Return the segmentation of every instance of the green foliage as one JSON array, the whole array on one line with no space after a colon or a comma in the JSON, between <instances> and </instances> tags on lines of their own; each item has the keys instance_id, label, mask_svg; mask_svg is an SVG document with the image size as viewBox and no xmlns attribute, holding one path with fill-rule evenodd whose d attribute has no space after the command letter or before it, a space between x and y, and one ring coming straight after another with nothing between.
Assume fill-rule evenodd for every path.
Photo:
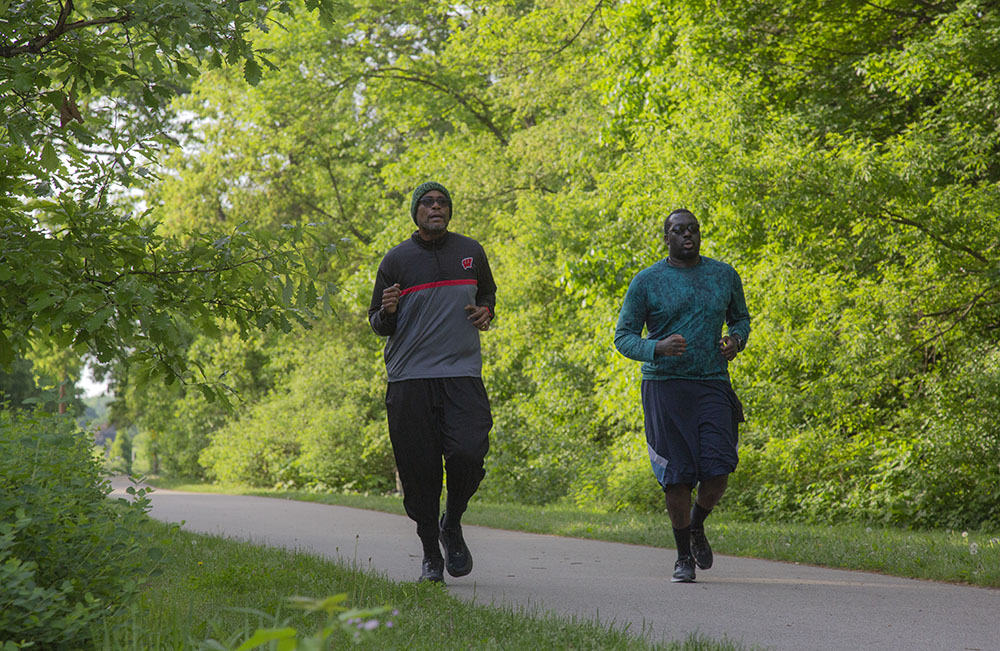
<instances>
[{"instance_id":1,"label":"green foliage","mask_svg":"<svg viewBox=\"0 0 1000 651\"><path fill-rule=\"evenodd\" d=\"M133 451L132 438L128 432L124 428L118 430L114 440L108 451L108 456L111 467L113 471L120 472L129 475L133 473Z\"/></svg>"},{"instance_id":2,"label":"green foliage","mask_svg":"<svg viewBox=\"0 0 1000 651\"><path fill-rule=\"evenodd\" d=\"M149 504L145 489L129 489L133 500L106 501L110 489L92 452L87 436L75 429L71 420L42 413L28 414L0 412L0 582L5 587L0 597L0 639L47 648L82 648L86 643L94 620L126 604L138 591L141 581L153 572L160 554L143 525Z\"/></svg>"},{"instance_id":3,"label":"green foliage","mask_svg":"<svg viewBox=\"0 0 1000 651\"><path fill-rule=\"evenodd\" d=\"M604 465L596 465L581 473L575 484L572 497L577 506L611 512L642 513L663 513L665 509L664 495L651 469L645 437L640 434L633 437L622 437L606 451L610 453Z\"/></svg>"},{"instance_id":4,"label":"green foliage","mask_svg":"<svg viewBox=\"0 0 1000 651\"><path fill-rule=\"evenodd\" d=\"M183 240L158 233L156 216L115 205L140 178L151 175L149 166L172 140L165 133L168 102L200 74L200 66L242 65L245 78L259 82L261 61L269 65L249 39L251 27L267 28L275 12L290 14L293 7L282 0L258 3L174 2L55 2L32 0L18 5L0 27L0 108L5 126L0 131L0 304L0 365L33 348L92 354L98 361L133 364L137 383L151 379L200 381L208 395L222 396L219 387L195 375L184 357L185 330L215 333L214 316L232 319L244 332L267 327L289 330L291 320L305 321L319 294L313 279L300 275L295 250L303 241L303 232L294 226L277 233L261 233L237 226L221 230L198 227ZM307 0L305 6L329 21L331 2Z\"/></svg>"},{"instance_id":5,"label":"green foliage","mask_svg":"<svg viewBox=\"0 0 1000 651\"><path fill-rule=\"evenodd\" d=\"M928 389L930 409L913 409L909 414L914 431L919 433L914 444L913 456L920 461L905 466L912 471L907 478L906 490L913 495L899 521L927 527L944 526L957 528L976 527L996 530L1000 525L1000 434L995 424L1000 409L1000 352L993 348L971 349L970 355L952 370L930 379Z\"/></svg>"},{"instance_id":6,"label":"green foliage","mask_svg":"<svg viewBox=\"0 0 1000 651\"><path fill-rule=\"evenodd\" d=\"M348 598L347 592L323 599L295 598L290 599L293 605L309 612L322 613L326 615L326 620L317 632L307 636L292 626L279 622L274 627L257 629L253 634L234 649L238 651L245 651L275 644L280 651L306 651L326 648L333 640L334 632L338 629L348 634L355 643L373 638L380 626L379 616L392 612L398 614L391 606L382 606L370 608L349 608L344 605ZM226 649L230 648L217 643L208 648ZM392 620L387 620L383 626L390 628L394 625Z\"/></svg>"},{"instance_id":7,"label":"green foliage","mask_svg":"<svg viewBox=\"0 0 1000 651\"><path fill-rule=\"evenodd\" d=\"M128 423L136 426L143 444L143 453L156 468L146 468L152 472L194 478L203 476L203 470L198 461L198 456L214 431L239 415L226 402L244 403L259 399L271 389L276 378L286 371L281 360L279 340L274 333L261 333L243 338L234 324L219 322L216 337L196 337L186 348L186 362L195 366L223 392L225 400L215 400L215 395L205 392L198 387L177 383L167 386L151 386L141 383L119 381L118 387L124 396L115 405L116 419L120 426Z\"/></svg>"},{"instance_id":8,"label":"green foliage","mask_svg":"<svg viewBox=\"0 0 1000 651\"><path fill-rule=\"evenodd\" d=\"M207 245L200 242L186 248L175 240L157 235L156 225L119 219L107 212L99 215L75 204L60 228L45 232L36 231L36 220L4 223L3 303L11 307L3 315L8 351L26 347L34 337L52 340L79 353L92 352L101 363L119 359L122 350L132 348L129 358L137 383L200 379L194 372L198 364L185 358L187 328L217 334L216 318L230 318L244 337L252 330L273 326L288 332L292 317L305 324L309 305L315 303L316 293L312 280L298 278L297 265L287 251L302 234L296 229L287 229L279 236L237 229ZM206 384L206 390L222 395L217 384ZM281 280L276 286L268 280L273 278Z\"/></svg>"},{"instance_id":9,"label":"green foliage","mask_svg":"<svg viewBox=\"0 0 1000 651\"><path fill-rule=\"evenodd\" d=\"M46 382L36 376L35 364L29 359L19 358L13 361L6 370L0 365L0 404L9 409L22 409L31 410L39 408L54 414L62 407L64 412L73 415L81 413L84 407L76 389L69 380L52 387L44 384L40 387L39 382Z\"/></svg>"},{"instance_id":10,"label":"green foliage","mask_svg":"<svg viewBox=\"0 0 1000 651\"><path fill-rule=\"evenodd\" d=\"M214 433L210 444L201 455L201 462L211 475L223 481L260 486L278 486L344 489L366 491L386 491L394 486L393 461L385 427L384 406L384 371L372 340L366 347L349 351L336 344L316 346L310 342L292 355L293 361L281 387L263 397L238 419L231 422Z\"/></svg>"},{"instance_id":11,"label":"green foliage","mask_svg":"<svg viewBox=\"0 0 1000 651\"><path fill-rule=\"evenodd\" d=\"M1000 441L996 434L998 359L996 350L984 350L958 366L927 376L924 395L901 408L894 429L871 427L851 437L832 435L829 429L820 426L768 436L756 430L751 436L754 443L741 449L741 468L731 483L732 507L757 517L770 517L813 522L856 521L930 528L996 528L1000 512L995 488L1000 480Z\"/></svg>"},{"instance_id":12,"label":"green foliage","mask_svg":"<svg viewBox=\"0 0 1000 651\"><path fill-rule=\"evenodd\" d=\"M21 358L15 361L6 369L0 369L0 401L6 404L8 408L25 408L24 401L31 397L40 397L41 391L36 384L32 371L32 364L29 360Z\"/></svg>"},{"instance_id":13,"label":"green foliage","mask_svg":"<svg viewBox=\"0 0 1000 651\"><path fill-rule=\"evenodd\" d=\"M171 473L213 476L246 483L379 490L393 485L380 393L379 341L363 324L377 260L413 230L406 211L410 188L431 177L448 185L457 201L453 229L483 241L499 284L498 320L484 338L484 375L496 419L482 496L544 504L563 498L613 508L659 509L660 495L643 450L638 365L622 358L610 344L616 315L630 277L662 256L662 216L685 205L702 220L705 254L731 263L742 275L754 323L749 346L730 370L749 419L742 431L743 461L723 506L750 515L825 522L842 520L975 526L996 522L992 492L958 489L995 478L995 443L987 424L1000 418L989 389L996 347L1000 281L1000 127L995 120L1000 10L983 0L946 4L649 0L622 4L555 2L416 3L363 0L338 4L333 25L313 15L251 37L276 65L250 90L240 69L207 69L175 107L184 148L163 159L162 173L143 184L167 243L196 246L191 231L302 228L316 239L291 239L280 251L299 251L302 267L250 273L236 284L280 274L268 298L247 308L264 314L279 294L305 318L313 298L335 309L285 338L250 338L234 357L211 344L213 320L198 311L165 344L179 367L202 365L209 379L230 368L246 404L237 419L182 387L146 396L121 376L128 409ZM969 404L965 388L977 387L984 400Z\"/></svg>"}]
</instances>

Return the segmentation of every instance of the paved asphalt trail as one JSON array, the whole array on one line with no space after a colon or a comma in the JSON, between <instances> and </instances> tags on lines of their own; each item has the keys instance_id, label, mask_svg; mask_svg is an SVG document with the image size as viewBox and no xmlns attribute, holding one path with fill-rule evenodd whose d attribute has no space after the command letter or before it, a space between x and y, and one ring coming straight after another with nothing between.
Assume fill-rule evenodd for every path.
<instances>
[{"instance_id":1,"label":"paved asphalt trail","mask_svg":"<svg viewBox=\"0 0 1000 651\"><path fill-rule=\"evenodd\" d=\"M476 564L473 573L459 580L446 576L449 591L455 596L481 604L525 605L566 615L576 615L629 626L632 632L649 631L654 640L681 640L693 632L778 650L811 651L875 649L881 650L1000 651L1000 590L966 587L864 573L717 555L713 569L699 572L697 584L670 584L674 551L637 546L465 526L464 531ZM311 552L354 562L402 582L419 576L421 556L414 525L405 517L378 512L270 498L188 493L158 490L152 494L152 517L169 522L184 522L183 529ZM117 490L128 484L116 480Z\"/></svg>"}]
</instances>

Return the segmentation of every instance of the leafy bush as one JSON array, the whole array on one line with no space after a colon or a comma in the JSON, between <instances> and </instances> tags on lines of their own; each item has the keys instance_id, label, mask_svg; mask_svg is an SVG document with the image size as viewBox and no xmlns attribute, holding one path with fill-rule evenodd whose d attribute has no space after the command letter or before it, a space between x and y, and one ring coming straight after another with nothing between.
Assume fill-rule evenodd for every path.
<instances>
[{"instance_id":1,"label":"leafy bush","mask_svg":"<svg viewBox=\"0 0 1000 651\"><path fill-rule=\"evenodd\" d=\"M153 389L125 381L116 407L120 410L118 422L130 422L136 426L143 458L139 463L152 474L199 479L204 478L204 469L199 463L199 455L208 444L212 433L235 419L239 412L227 406L226 400L217 399L190 383L174 383ZM227 387L224 397L241 403L258 400L272 387L274 376L280 372L272 359L276 350L264 351L265 343L276 338L265 334L242 338L233 323L220 321L221 336L196 336L188 347L187 360L200 368L205 378L212 378L218 381L217 387Z\"/></svg>"},{"instance_id":2,"label":"leafy bush","mask_svg":"<svg viewBox=\"0 0 1000 651\"><path fill-rule=\"evenodd\" d=\"M832 523L850 521L900 524L898 517L904 511L910 472L908 461L914 445L908 435L881 430L849 437L821 428L802 428L782 436L773 435L762 445L741 445L739 469L731 477L724 508L771 520Z\"/></svg>"},{"instance_id":3,"label":"leafy bush","mask_svg":"<svg viewBox=\"0 0 1000 651\"><path fill-rule=\"evenodd\" d=\"M596 466L581 474L580 480L576 483L572 497L578 506L608 509L615 511L635 511L645 513L663 512L665 508L663 492L651 468L645 437L640 433L633 432L618 440L607 452L610 456L605 465Z\"/></svg>"},{"instance_id":4,"label":"leafy bush","mask_svg":"<svg viewBox=\"0 0 1000 651\"><path fill-rule=\"evenodd\" d=\"M133 462L133 449L132 438L129 433L125 428L121 428L117 432L108 452L108 460L107 464L112 472L121 472L125 474L131 474Z\"/></svg>"},{"instance_id":5,"label":"leafy bush","mask_svg":"<svg viewBox=\"0 0 1000 651\"><path fill-rule=\"evenodd\" d=\"M608 478L608 496L613 502L614 510L633 510L646 513L662 512L665 508L664 493L652 470L644 439L636 439L642 441L641 447L639 451L618 460Z\"/></svg>"},{"instance_id":6,"label":"leafy bush","mask_svg":"<svg viewBox=\"0 0 1000 651\"><path fill-rule=\"evenodd\" d=\"M299 486L302 482L301 477L294 467L294 462L301 452L301 445L296 438L296 429L287 429L285 422L249 419L245 422L239 421L225 426L212 435L212 443L200 453L200 463L206 468L209 476L225 483L240 483L258 487ZM264 418L273 411L257 405L253 410L254 415L260 414Z\"/></svg>"},{"instance_id":7,"label":"leafy bush","mask_svg":"<svg viewBox=\"0 0 1000 651\"><path fill-rule=\"evenodd\" d=\"M930 527L973 528L1000 530L1000 429L997 425L1000 420L1000 350L975 350L953 373L944 373L928 386L930 408L914 411L914 429L919 431L914 457L920 461L911 477L912 503L906 517L916 525Z\"/></svg>"},{"instance_id":8,"label":"leafy bush","mask_svg":"<svg viewBox=\"0 0 1000 651\"><path fill-rule=\"evenodd\" d=\"M964 528L995 530L1000 524L1000 432L995 425L1000 419L1000 351L983 350L958 365L928 376L926 385L889 426L848 436L822 427L805 427L782 434L768 429L752 431L749 444L741 447L741 467L732 477L724 508L754 517L811 522L867 522L923 528Z\"/></svg>"},{"instance_id":9,"label":"leafy bush","mask_svg":"<svg viewBox=\"0 0 1000 651\"><path fill-rule=\"evenodd\" d=\"M0 587L0 641L41 649L86 647L92 622L119 607L134 595L141 580L151 572L160 552L151 546L143 528L148 501L144 490L129 489L136 499L113 502L106 499L111 489L93 455L88 437L66 418L44 414L0 411Z\"/></svg>"},{"instance_id":10,"label":"leafy bush","mask_svg":"<svg viewBox=\"0 0 1000 651\"><path fill-rule=\"evenodd\" d=\"M200 461L209 476L222 481L268 487L274 486L346 489L364 491L386 491L394 486L393 459L387 433L383 402L384 384L376 370L382 365L375 355L360 355L337 344L324 342L320 347L308 346L290 372L282 389L273 391L255 404L237 420L228 423L212 434L210 444L201 452Z\"/></svg>"}]
</instances>

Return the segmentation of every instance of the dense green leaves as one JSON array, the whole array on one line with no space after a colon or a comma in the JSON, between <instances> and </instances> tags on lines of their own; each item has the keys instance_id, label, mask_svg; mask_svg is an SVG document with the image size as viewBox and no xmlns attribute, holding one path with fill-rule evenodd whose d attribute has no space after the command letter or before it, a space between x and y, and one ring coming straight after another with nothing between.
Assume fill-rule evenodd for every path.
<instances>
[{"instance_id":1,"label":"dense green leaves","mask_svg":"<svg viewBox=\"0 0 1000 651\"><path fill-rule=\"evenodd\" d=\"M743 505L758 513L782 512L810 518L849 517L925 522L927 496L957 493L944 483L918 494L903 487L931 471L920 462L949 447L943 423L916 428L914 418L933 410L931 386L958 386L969 380L968 356L980 356L978 345L995 348L995 328L1000 319L996 270L998 176L996 166L998 127L985 108L995 104L994 57L979 49L996 40L997 9L985 2L915 6L909 3L728 3L637 6L623 12L624 29L652 29L658 38L621 41L611 54L635 85L608 87L618 104L616 124L622 143L637 150L617 179L650 178L646 166L653 150L661 186L636 186L631 195L701 206L711 223L710 236L742 271L755 320L753 344L738 366L736 381L750 406L748 474L740 476ZM987 509L949 522L975 522L996 517ZM976 470L986 476L993 474L989 464ZM993 460L1000 451L987 442ZM891 470L893 480L877 479Z\"/></svg>"},{"instance_id":2,"label":"dense green leaves","mask_svg":"<svg viewBox=\"0 0 1000 651\"><path fill-rule=\"evenodd\" d=\"M990 3L672 1L400 2L358 0L277 24L255 13L285 5L248 7L238 54L186 27L194 45L171 50L144 31L135 55L112 78L149 80L123 94L137 126L105 136L116 154L92 159L72 148L99 133L71 118L45 157L44 138L12 151L9 204L18 210L19 265L0 268L16 284L4 298L25 314L3 315L8 355L41 336L104 355L127 349L139 363L117 377L126 412L143 430L135 445L155 451L164 470L258 483L382 490L394 483L381 403L380 342L364 325L377 260L413 230L407 212L410 189L431 177L447 185L456 199L453 229L483 241L499 283L498 321L483 338L485 373L496 420L484 495L537 502L563 498L615 507L659 508L655 485L645 466L637 365L619 356L610 339L628 279L662 256L662 217L680 205L694 210L703 223L705 254L729 262L741 273L754 321L749 347L731 369L745 406L744 462L727 503L750 515L971 525L997 522L996 507L969 486L995 477L1000 450L986 420L1000 415L986 399L983 420L965 416L971 391L989 397L1000 317L1000 127L996 121L1000 12ZM247 401L238 413L226 413L182 383L151 396L136 388L148 368L155 378L199 368ZM36 95L50 119L106 106L52 82ZM141 186L149 217L116 222L111 182ZM144 152L165 143L160 94L168 80L186 93L172 104L171 136L183 144L151 165ZM273 324L287 336L249 336L252 329ZM25 76L10 75L9 89L28 88ZM55 192L74 177L78 193ZM320 316L313 303L331 306L332 316Z\"/></svg>"},{"instance_id":3,"label":"dense green leaves","mask_svg":"<svg viewBox=\"0 0 1000 651\"><path fill-rule=\"evenodd\" d=\"M258 83L263 59L250 40L250 30L274 27L276 14L291 15L293 7L284 1L258 3L71 1L30 0L15 6L0 26L0 109L5 126L0 131L0 365L33 348L61 349L94 356L99 363L128 363L137 379L199 380L184 352L190 331L215 333L217 318L230 319L245 336L250 330L272 327L288 332L293 321L305 322L320 295L330 291L302 272L298 252L311 235L297 225L266 233L238 223L216 230L202 223L180 236L164 236L156 216L128 204L128 189L150 173L150 165L169 142L167 105L207 68L243 63L247 78ZM312 0L299 10L313 9L329 23L332 5L322 0Z\"/></svg>"},{"instance_id":4,"label":"dense green leaves","mask_svg":"<svg viewBox=\"0 0 1000 651\"><path fill-rule=\"evenodd\" d=\"M85 433L77 430L70 419L37 413L0 412L0 585L0 640L25 647L74 649L87 648L95 620L119 609L137 594L140 583L156 572L160 552L144 524L149 502L145 489L129 488L131 499L107 500L111 489L92 453L92 444Z\"/></svg>"},{"instance_id":5,"label":"dense green leaves","mask_svg":"<svg viewBox=\"0 0 1000 651\"><path fill-rule=\"evenodd\" d=\"M214 318L232 319L244 336L251 330L273 326L288 332L292 317L304 323L317 294L311 278L303 277L288 252L302 240L299 229L285 229L271 236L237 228L208 245L209 235L201 235L200 242L187 246L156 234L156 224L116 217L111 211L96 211L67 200L35 205L54 217L41 223L60 224L48 232L37 229L40 222L26 218L16 223L12 218L3 225L4 259L7 277L2 290L5 363L11 362L13 351L26 349L34 338L44 338L106 363L119 359L125 349L135 372L145 377L154 374L168 381L187 378L185 327L192 327L210 332L217 331ZM289 292L267 281L255 292L245 292L261 279L280 278Z\"/></svg>"}]
</instances>

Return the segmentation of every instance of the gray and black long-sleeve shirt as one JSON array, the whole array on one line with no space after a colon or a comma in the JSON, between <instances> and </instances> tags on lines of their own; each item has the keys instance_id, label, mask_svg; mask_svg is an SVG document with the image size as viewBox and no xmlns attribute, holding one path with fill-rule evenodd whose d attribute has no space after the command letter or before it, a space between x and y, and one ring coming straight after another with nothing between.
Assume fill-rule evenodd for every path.
<instances>
[{"instance_id":1,"label":"gray and black long-sleeve shirt","mask_svg":"<svg viewBox=\"0 0 1000 651\"><path fill-rule=\"evenodd\" d=\"M414 233L410 238L390 250L379 265L368 313L369 322L376 334L388 337L384 355L389 382L413 379L451 377L480 377L482 366L479 331L468 319L467 305L485 306L494 312L496 287L483 247L476 240L448 231L441 238L427 242ZM391 315L381 310L383 290L398 282L401 290L397 311Z\"/></svg>"}]
</instances>

